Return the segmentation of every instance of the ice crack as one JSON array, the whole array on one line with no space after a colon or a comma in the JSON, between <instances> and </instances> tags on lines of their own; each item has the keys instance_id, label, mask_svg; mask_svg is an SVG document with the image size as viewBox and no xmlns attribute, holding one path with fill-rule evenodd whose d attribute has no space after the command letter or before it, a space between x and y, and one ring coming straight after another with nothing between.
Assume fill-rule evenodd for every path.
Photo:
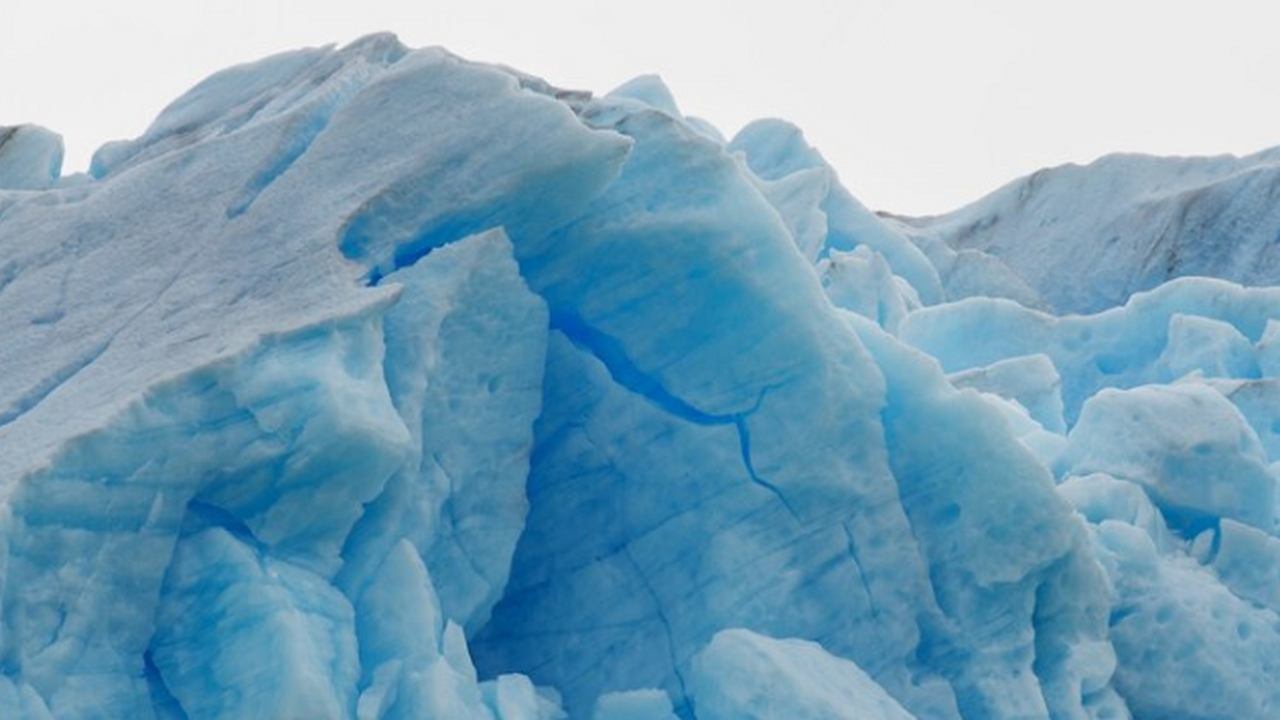
<instances>
[{"instance_id":1,"label":"ice crack","mask_svg":"<svg viewBox=\"0 0 1280 720\"><path fill-rule=\"evenodd\" d=\"M551 328L562 332L577 347L589 353L602 363L612 379L627 390L644 398L668 414L700 426L734 426L738 438L743 466L751 482L769 491L794 519L799 517L795 509L778 486L760 475L756 470L751 455L751 437L747 422L750 416L759 410L766 394L780 385L775 384L763 387L752 406L741 412L729 414L714 414L703 411L667 390L659 380L641 369L631 360L622 344L615 338L589 325L577 315L553 309L550 320Z\"/></svg>"}]
</instances>

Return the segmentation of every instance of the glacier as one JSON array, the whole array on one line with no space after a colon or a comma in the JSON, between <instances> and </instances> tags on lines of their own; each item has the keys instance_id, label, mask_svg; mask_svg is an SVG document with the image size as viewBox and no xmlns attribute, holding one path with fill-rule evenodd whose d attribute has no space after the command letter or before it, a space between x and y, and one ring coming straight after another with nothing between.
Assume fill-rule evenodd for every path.
<instances>
[{"instance_id":1,"label":"glacier","mask_svg":"<svg viewBox=\"0 0 1280 720\"><path fill-rule=\"evenodd\" d=\"M373 34L348 45L297 50L218 72L178 99L139 137L99 148L87 173L61 175L62 139L39 126L0 127L0 717L18 720L705 720L837 718L872 720L1268 720L1280 710L1280 301L1273 150L1244 158L1113 158L1040 172L946 216L910 218L874 213L857 200L795 125L757 120L730 138L681 109L659 77L642 76L605 95L560 88L534 76Z\"/></svg>"}]
</instances>

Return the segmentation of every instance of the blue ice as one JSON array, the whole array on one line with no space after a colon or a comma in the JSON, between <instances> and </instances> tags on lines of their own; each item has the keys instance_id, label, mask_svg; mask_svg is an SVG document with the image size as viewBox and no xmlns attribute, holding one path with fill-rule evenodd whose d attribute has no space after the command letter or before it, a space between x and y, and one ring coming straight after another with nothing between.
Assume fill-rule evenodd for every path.
<instances>
[{"instance_id":1,"label":"blue ice","mask_svg":"<svg viewBox=\"0 0 1280 720\"><path fill-rule=\"evenodd\" d=\"M644 75L603 96L375 34L347 46L301 49L216 73L170 105L140 137L104 145L86 176L60 177L61 139L35 127L0 129L0 717L21 720L692 720L840 718L875 720L1266 720L1280 709L1280 498L1280 274L1262 242L1275 213L1263 190L1280 155L1203 160L1118 157L1021 181L949 216L904 219L870 211L793 124L762 119L729 138L682 110L661 78ZM1169 242L1152 250L1147 216L1168 219ZM1242 218L1254 218L1236 251L1221 239Z\"/></svg>"}]
</instances>

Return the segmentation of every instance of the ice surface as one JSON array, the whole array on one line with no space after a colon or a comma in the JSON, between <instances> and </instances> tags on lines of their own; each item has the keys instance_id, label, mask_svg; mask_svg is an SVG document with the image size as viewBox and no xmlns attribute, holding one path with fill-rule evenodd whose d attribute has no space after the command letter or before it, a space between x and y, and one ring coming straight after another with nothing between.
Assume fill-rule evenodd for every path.
<instances>
[{"instance_id":1,"label":"ice surface","mask_svg":"<svg viewBox=\"0 0 1280 720\"><path fill-rule=\"evenodd\" d=\"M797 640L776 640L741 630L726 630L716 635L696 660L692 683L699 719L711 720L913 720L913 716L852 662L831 656L816 643Z\"/></svg>"},{"instance_id":2,"label":"ice surface","mask_svg":"<svg viewBox=\"0 0 1280 720\"><path fill-rule=\"evenodd\" d=\"M664 691L650 689L608 693L600 696L592 720L677 720L669 698Z\"/></svg>"},{"instance_id":3,"label":"ice surface","mask_svg":"<svg viewBox=\"0 0 1280 720\"><path fill-rule=\"evenodd\" d=\"M299 50L217 73L171 104L142 136L102 147L88 176L59 178L57 135L30 127L0 131L0 719L69 720L676 720L840 717L947 720L1270 720L1280 708L1280 558L1276 484L1280 471L1280 290L1174 276L1198 271L1265 283L1270 251L1258 244L1274 211L1261 188L1278 155L1197 161L1111 160L1026 181L954 215L922 221L873 214L858 202L797 128L777 119L754 122L728 142L708 123L686 116L658 77L644 75L601 97L377 34L344 47ZM1109 265L1092 275L1070 263L1101 256ZM1119 238L1101 250L1088 230L1105 227ZM1223 249L1228 230L1243 237L1238 256Z\"/></svg>"}]
</instances>

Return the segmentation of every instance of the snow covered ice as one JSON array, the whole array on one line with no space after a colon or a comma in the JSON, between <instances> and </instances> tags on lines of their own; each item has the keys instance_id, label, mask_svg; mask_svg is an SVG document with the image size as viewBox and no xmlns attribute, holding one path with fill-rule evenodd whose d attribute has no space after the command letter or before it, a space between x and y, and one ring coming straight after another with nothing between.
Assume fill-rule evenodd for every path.
<instances>
[{"instance_id":1,"label":"snow covered ice","mask_svg":"<svg viewBox=\"0 0 1280 720\"><path fill-rule=\"evenodd\" d=\"M857 201L795 126L763 119L730 138L684 114L660 79L645 75L602 97L377 35L344 47L295 51L217 73L171 104L141 137L103 146L87 174L61 176L61 139L32 125L0 130L0 719L165 720L694 720L842 718L865 720L1266 720L1280 716L1280 292L1273 182L1279 154L1207 159L1114 158L1034 175L950 215L920 220L877 215Z\"/></svg>"}]
</instances>

